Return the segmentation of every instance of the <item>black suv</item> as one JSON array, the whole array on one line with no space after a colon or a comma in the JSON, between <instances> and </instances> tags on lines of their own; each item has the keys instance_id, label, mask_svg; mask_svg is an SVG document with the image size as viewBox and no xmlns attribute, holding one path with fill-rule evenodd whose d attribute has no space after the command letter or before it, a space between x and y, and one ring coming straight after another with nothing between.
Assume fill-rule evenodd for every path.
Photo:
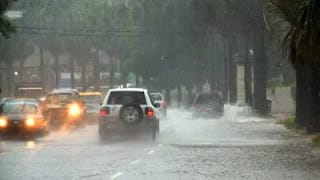
<instances>
[{"instance_id":1,"label":"black suv","mask_svg":"<svg viewBox=\"0 0 320 180\"><path fill-rule=\"evenodd\" d=\"M192 106L192 114L194 118L197 117L208 118L215 117L219 117L223 115L224 111L224 106L222 98L220 94L216 92L210 93L212 92L209 92L205 93L198 93L195 97Z\"/></svg>"},{"instance_id":2,"label":"black suv","mask_svg":"<svg viewBox=\"0 0 320 180\"><path fill-rule=\"evenodd\" d=\"M45 101L49 122L51 126L72 125L84 126L85 124L85 117L86 113L85 104L83 100L82 100L78 91L73 89L58 89L54 90L46 96Z\"/></svg>"}]
</instances>

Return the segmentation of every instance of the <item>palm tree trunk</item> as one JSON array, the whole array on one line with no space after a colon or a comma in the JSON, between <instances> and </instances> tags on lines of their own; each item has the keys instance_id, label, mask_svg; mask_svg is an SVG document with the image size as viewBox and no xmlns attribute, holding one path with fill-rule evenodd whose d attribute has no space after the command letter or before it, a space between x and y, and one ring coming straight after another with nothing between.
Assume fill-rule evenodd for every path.
<instances>
[{"instance_id":1,"label":"palm tree trunk","mask_svg":"<svg viewBox=\"0 0 320 180\"><path fill-rule=\"evenodd\" d=\"M138 73L134 74L136 75L135 79L136 83L136 87L140 87L139 74Z\"/></svg>"},{"instance_id":2,"label":"palm tree trunk","mask_svg":"<svg viewBox=\"0 0 320 180\"><path fill-rule=\"evenodd\" d=\"M22 81L23 79L23 69L25 60L20 60L19 69L19 80Z\"/></svg>"},{"instance_id":3,"label":"palm tree trunk","mask_svg":"<svg viewBox=\"0 0 320 180\"><path fill-rule=\"evenodd\" d=\"M267 114L266 92L267 76L267 57L266 53L265 36L261 26L261 29L256 32L255 41L255 49L254 58L255 56L254 65L254 108L258 114L263 115Z\"/></svg>"},{"instance_id":4,"label":"palm tree trunk","mask_svg":"<svg viewBox=\"0 0 320 180\"><path fill-rule=\"evenodd\" d=\"M236 64L233 60L234 48L232 45L234 43L235 39L236 38L233 38L228 40L228 50L229 68L229 87L230 99L230 103L236 103L237 101L237 73Z\"/></svg>"},{"instance_id":5,"label":"palm tree trunk","mask_svg":"<svg viewBox=\"0 0 320 180\"><path fill-rule=\"evenodd\" d=\"M110 64L110 76L109 87L112 88L113 88L114 84L114 56L113 56L109 59L111 59Z\"/></svg>"},{"instance_id":6,"label":"palm tree trunk","mask_svg":"<svg viewBox=\"0 0 320 180\"><path fill-rule=\"evenodd\" d=\"M86 83L86 64L87 63L83 62L81 64L81 78L82 90L85 91L86 91L87 88Z\"/></svg>"},{"instance_id":7,"label":"palm tree trunk","mask_svg":"<svg viewBox=\"0 0 320 180\"><path fill-rule=\"evenodd\" d=\"M70 60L70 76L71 84L71 88L75 88L75 75L74 72L75 74L74 68L74 64L75 66L73 57L71 57Z\"/></svg>"},{"instance_id":8,"label":"palm tree trunk","mask_svg":"<svg viewBox=\"0 0 320 180\"><path fill-rule=\"evenodd\" d=\"M59 66L59 56L55 54L54 56L55 60L54 62L55 66L54 64L55 78L55 88L58 88L59 86L60 77Z\"/></svg>"},{"instance_id":9,"label":"palm tree trunk","mask_svg":"<svg viewBox=\"0 0 320 180\"><path fill-rule=\"evenodd\" d=\"M45 83L45 76L44 71L45 73L44 64L44 52L41 46L39 47L40 57L40 68L39 66L40 70L40 75L42 87L44 88L45 84L44 81Z\"/></svg>"},{"instance_id":10,"label":"palm tree trunk","mask_svg":"<svg viewBox=\"0 0 320 180\"><path fill-rule=\"evenodd\" d=\"M182 97L182 89L180 84L178 84L177 91L177 99L178 107L181 107Z\"/></svg>"},{"instance_id":11,"label":"palm tree trunk","mask_svg":"<svg viewBox=\"0 0 320 180\"><path fill-rule=\"evenodd\" d=\"M229 66L228 49L228 42L229 41L225 40L225 51L224 55L225 53L224 60L224 85L223 96L224 102L229 102L229 88L230 90L229 85Z\"/></svg>"},{"instance_id":12,"label":"palm tree trunk","mask_svg":"<svg viewBox=\"0 0 320 180\"><path fill-rule=\"evenodd\" d=\"M245 44L245 49L244 72L245 90L245 99L246 105L252 106L252 66L249 57L249 52L248 43L246 39Z\"/></svg>"},{"instance_id":13,"label":"palm tree trunk","mask_svg":"<svg viewBox=\"0 0 320 180\"><path fill-rule=\"evenodd\" d=\"M93 69L94 73L93 72L94 76L94 89L97 91L101 90L100 89L100 66L99 61L100 63L99 56L99 50L97 50L97 51L94 55Z\"/></svg>"}]
</instances>

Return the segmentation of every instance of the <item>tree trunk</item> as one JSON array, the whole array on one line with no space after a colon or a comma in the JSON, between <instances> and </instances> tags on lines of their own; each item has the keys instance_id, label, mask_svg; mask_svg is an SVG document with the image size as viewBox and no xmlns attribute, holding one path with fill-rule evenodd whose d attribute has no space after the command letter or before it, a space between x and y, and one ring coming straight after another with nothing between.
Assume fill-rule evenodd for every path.
<instances>
[{"instance_id":1,"label":"tree trunk","mask_svg":"<svg viewBox=\"0 0 320 180\"><path fill-rule=\"evenodd\" d=\"M265 43L265 36L264 31L262 26L256 33L255 40L255 49L254 58L255 56L254 63L254 108L258 114L262 115L266 115L267 113L266 93L267 75L267 59Z\"/></svg>"},{"instance_id":2,"label":"tree trunk","mask_svg":"<svg viewBox=\"0 0 320 180\"><path fill-rule=\"evenodd\" d=\"M109 59L111 59L110 64L110 76L109 87L112 88L113 88L114 84L114 56L113 56Z\"/></svg>"},{"instance_id":3,"label":"tree trunk","mask_svg":"<svg viewBox=\"0 0 320 180\"><path fill-rule=\"evenodd\" d=\"M82 91L86 91L87 90L86 79L86 64L87 63L83 62L81 64L81 77Z\"/></svg>"},{"instance_id":4,"label":"tree trunk","mask_svg":"<svg viewBox=\"0 0 320 180\"><path fill-rule=\"evenodd\" d=\"M188 95L188 106L191 106L192 104L193 99L192 92L192 88L191 87L187 87Z\"/></svg>"},{"instance_id":5,"label":"tree trunk","mask_svg":"<svg viewBox=\"0 0 320 180\"><path fill-rule=\"evenodd\" d=\"M14 79L15 77L14 78L13 66L12 62L8 62L7 67L8 67L7 70L7 74L8 82L7 80L8 85L7 83L8 88L7 89L8 91L8 95L11 97L13 97L17 95L17 90L15 86L16 86L15 83L16 83Z\"/></svg>"},{"instance_id":6,"label":"tree trunk","mask_svg":"<svg viewBox=\"0 0 320 180\"><path fill-rule=\"evenodd\" d=\"M228 46L228 41L226 40L224 44L225 44L224 57L224 85L223 96L224 102L229 102L229 88L230 90L229 85L229 66L228 49L229 49Z\"/></svg>"},{"instance_id":7,"label":"tree trunk","mask_svg":"<svg viewBox=\"0 0 320 180\"><path fill-rule=\"evenodd\" d=\"M19 69L19 80L22 81L23 81L23 69L25 60L20 60Z\"/></svg>"},{"instance_id":8,"label":"tree trunk","mask_svg":"<svg viewBox=\"0 0 320 180\"><path fill-rule=\"evenodd\" d=\"M136 84L137 89L139 87L140 87L139 74L138 73L134 74L137 76L135 78Z\"/></svg>"},{"instance_id":9,"label":"tree trunk","mask_svg":"<svg viewBox=\"0 0 320 180\"><path fill-rule=\"evenodd\" d=\"M178 107L181 107L182 97L182 89L180 84L178 84L177 91L177 101Z\"/></svg>"},{"instance_id":10,"label":"tree trunk","mask_svg":"<svg viewBox=\"0 0 320 180\"><path fill-rule=\"evenodd\" d=\"M237 101L237 73L236 64L234 61L233 56L235 52L234 51L234 47L231 45L235 43L235 38L233 38L228 40L228 49L229 67L229 87L230 99L230 103L236 103Z\"/></svg>"},{"instance_id":11,"label":"tree trunk","mask_svg":"<svg viewBox=\"0 0 320 180\"><path fill-rule=\"evenodd\" d=\"M301 128L306 127L309 133L320 131L319 112L318 108L320 104L319 94L320 88L318 83L320 79L319 74L319 70L317 65L305 64L300 64L295 66L296 74L296 120L297 128Z\"/></svg>"},{"instance_id":12,"label":"tree trunk","mask_svg":"<svg viewBox=\"0 0 320 180\"><path fill-rule=\"evenodd\" d=\"M54 64L55 78L55 88L59 88L60 75L59 68L59 56L55 54L54 56L55 60L54 62L55 66Z\"/></svg>"},{"instance_id":13,"label":"tree trunk","mask_svg":"<svg viewBox=\"0 0 320 180\"><path fill-rule=\"evenodd\" d=\"M165 91L166 101L169 106L171 103L171 96L170 89L167 87Z\"/></svg>"},{"instance_id":14,"label":"tree trunk","mask_svg":"<svg viewBox=\"0 0 320 180\"><path fill-rule=\"evenodd\" d=\"M93 71L94 77L94 87L95 91L99 91L100 89L100 69L99 50L97 50L97 51L94 55L93 69L94 73Z\"/></svg>"},{"instance_id":15,"label":"tree trunk","mask_svg":"<svg viewBox=\"0 0 320 180\"><path fill-rule=\"evenodd\" d=\"M45 88L45 82L44 84L45 80L45 76L44 71L45 73L44 64L44 52L41 46L39 47L40 57L40 75L42 87L45 89L44 86Z\"/></svg>"},{"instance_id":16,"label":"tree trunk","mask_svg":"<svg viewBox=\"0 0 320 180\"><path fill-rule=\"evenodd\" d=\"M74 70L74 67L75 63L74 65L74 60L71 56L70 61L70 76L71 84L71 88L75 88L75 77L74 72L75 74Z\"/></svg>"},{"instance_id":17,"label":"tree trunk","mask_svg":"<svg viewBox=\"0 0 320 180\"><path fill-rule=\"evenodd\" d=\"M245 57L244 64L244 72L245 90L245 99L246 105L251 106L252 106L252 65L249 58L249 52L248 43L246 39L245 41L245 54L244 59Z\"/></svg>"}]
</instances>

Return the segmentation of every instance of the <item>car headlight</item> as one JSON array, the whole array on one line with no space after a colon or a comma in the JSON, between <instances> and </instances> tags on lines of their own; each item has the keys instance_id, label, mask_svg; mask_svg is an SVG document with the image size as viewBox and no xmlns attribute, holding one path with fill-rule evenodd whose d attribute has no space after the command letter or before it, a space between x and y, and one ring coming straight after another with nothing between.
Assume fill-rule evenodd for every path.
<instances>
[{"instance_id":1,"label":"car headlight","mask_svg":"<svg viewBox=\"0 0 320 180\"><path fill-rule=\"evenodd\" d=\"M80 107L76 104L74 104L70 106L69 109L69 113L68 111L69 115L73 116L77 116L80 115L81 111Z\"/></svg>"},{"instance_id":2,"label":"car headlight","mask_svg":"<svg viewBox=\"0 0 320 180\"><path fill-rule=\"evenodd\" d=\"M35 122L34 118L28 118L27 120L26 118L25 124L26 126L31 127L35 126Z\"/></svg>"},{"instance_id":3,"label":"car headlight","mask_svg":"<svg viewBox=\"0 0 320 180\"><path fill-rule=\"evenodd\" d=\"M6 118L1 117L0 120L0 128L8 127L7 126L8 123Z\"/></svg>"}]
</instances>

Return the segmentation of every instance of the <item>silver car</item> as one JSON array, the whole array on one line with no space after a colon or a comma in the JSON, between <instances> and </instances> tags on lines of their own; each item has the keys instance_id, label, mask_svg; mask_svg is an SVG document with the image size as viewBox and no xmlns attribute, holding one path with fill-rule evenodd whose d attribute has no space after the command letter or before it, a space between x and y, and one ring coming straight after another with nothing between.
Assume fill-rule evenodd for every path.
<instances>
[{"instance_id":1,"label":"silver car","mask_svg":"<svg viewBox=\"0 0 320 180\"><path fill-rule=\"evenodd\" d=\"M159 104L153 104L147 89L133 88L125 88L121 89L113 89L109 90L104 100L100 109L99 122L99 135L101 142L109 138L117 133L130 133L147 132L151 133L153 141L155 139L159 131L159 114L156 108L159 107Z\"/></svg>"}]
</instances>

